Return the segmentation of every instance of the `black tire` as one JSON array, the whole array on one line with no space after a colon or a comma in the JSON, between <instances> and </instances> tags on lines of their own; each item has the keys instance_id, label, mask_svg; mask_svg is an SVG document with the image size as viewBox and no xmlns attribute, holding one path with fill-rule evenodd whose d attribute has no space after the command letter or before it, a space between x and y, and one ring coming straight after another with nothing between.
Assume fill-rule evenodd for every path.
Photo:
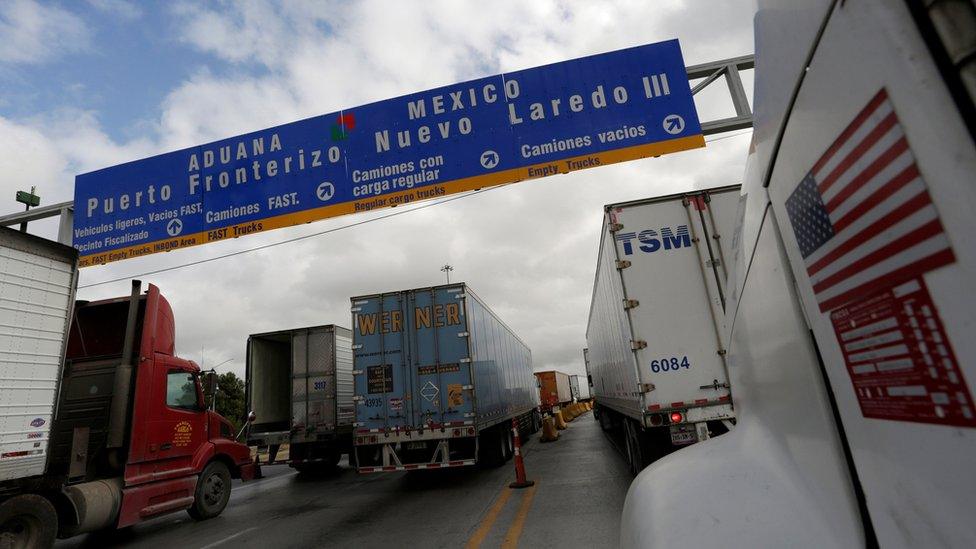
<instances>
[{"instance_id":1,"label":"black tire","mask_svg":"<svg viewBox=\"0 0 976 549\"><path fill-rule=\"evenodd\" d=\"M484 431L480 434L479 447L479 463L486 467L493 468L499 467L505 463L505 447L502 436L497 427L493 427Z\"/></svg>"},{"instance_id":2,"label":"black tire","mask_svg":"<svg viewBox=\"0 0 976 549\"><path fill-rule=\"evenodd\" d=\"M629 427L625 424L623 430L625 456L625 460L632 474L634 473L634 469L633 462L634 454L632 446L634 444L631 436Z\"/></svg>"},{"instance_id":3,"label":"black tire","mask_svg":"<svg viewBox=\"0 0 976 549\"><path fill-rule=\"evenodd\" d=\"M633 438L634 458L633 466L635 476L641 472L650 462L648 449L644 434L640 427L636 425L633 421L629 421Z\"/></svg>"},{"instance_id":4,"label":"black tire","mask_svg":"<svg viewBox=\"0 0 976 549\"><path fill-rule=\"evenodd\" d=\"M194 503L187 511L190 516L196 520L206 520L220 515L229 501L231 489L231 476L228 468L223 462L215 461L208 464L200 475L194 495Z\"/></svg>"},{"instance_id":5,"label":"black tire","mask_svg":"<svg viewBox=\"0 0 976 549\"><path fill-rule=\"evenodd\" d=\"M640 430L631 419L625 419L625 423L624 427L628 457L628 461L632 474L635 476L639 474L647 464L646 459L647 454L645 444L642 443Z\"/></svg>"},{"instance_id":6,"label":"black tire","mask_svg":"<svg viewBox=\"0 0 976 549\"><path fill-rule=\"evenodd\" d=\"M54 544L58 529L58 519L56 511L53 506L46 498L32 494L22 494L6 500L0 506L0 547L18 549L50 548Z\"/></svg>"},{"instance_id":7,"label":"black tire","mask_svg":"<svg viewBox=\"0 0 976 549\"><path fill-rule=\"evenodd\" d=\"M320 475L334 472L337 468L339 462L341 458L340 454L333 452L325 453L322 458L315 458L315 461L309 461L292 463L292 467L300 474L305 475Z\"/></svg>"}]
</instances>

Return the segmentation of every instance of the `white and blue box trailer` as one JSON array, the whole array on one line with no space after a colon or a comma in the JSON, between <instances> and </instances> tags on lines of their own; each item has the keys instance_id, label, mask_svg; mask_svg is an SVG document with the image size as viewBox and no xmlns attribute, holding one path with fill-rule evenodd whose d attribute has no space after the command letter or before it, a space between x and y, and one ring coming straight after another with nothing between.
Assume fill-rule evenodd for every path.
<instances>
[{"instance_id":1,"label":"white and blue box trailer","mask_svg":"<svg viewBox=\"0 0 976 549\"><path fill-rule=\"evenodd\" d=\"M726 431L734 418L722 332L727 291L726 283L730 248L740 204L740 187L736 185L606 205L586 337L587 349L585 357L598 416L604 429L621 435L635 474L655 459L678 448Z\"/></svg>"},{"instance_id":2,"label":"white and blue box trailer","mask_svg":"<svg viewBox=\"0 0 976 549\"><path fill-rule=\"evenodd\" d=\"M381 472L466 466L478 463L497 467L513 455L512 419L524 433L539 429L537 394L529 347L462 282L446 285L352 297L353 333L355 426L354 449L359 472Z\"/></svg>"}]
</instances>

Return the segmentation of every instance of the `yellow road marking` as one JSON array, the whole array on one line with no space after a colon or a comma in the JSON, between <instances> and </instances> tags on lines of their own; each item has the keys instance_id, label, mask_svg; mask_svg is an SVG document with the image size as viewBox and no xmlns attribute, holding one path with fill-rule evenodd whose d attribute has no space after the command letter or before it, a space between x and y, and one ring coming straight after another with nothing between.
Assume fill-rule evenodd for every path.
<instances>
[{"instance_id":1,"label":"yellow road marking","mask_svg":"<svg viewBox=\"0 0 976 549\"><path fill-rule=\"evenodd\" d=\"M510 497L512 490L506 487L499 496L494 504L489 510L479 526L465 545L466 549L477 549L485 539L494 523Z\"/></svg>"},{"instance_id":2,"label":"yellow road marking","mask_svg":"<svg viewBox=\"0 0 976 549\"><path fill-rule=\"evenodd\" d=\"M501 549L515 549L523 529L526 517L531 506L536 488L536 486L531 486L523 497L521 505L513 522L505 536Z\"/></svg>"}]
</instances>

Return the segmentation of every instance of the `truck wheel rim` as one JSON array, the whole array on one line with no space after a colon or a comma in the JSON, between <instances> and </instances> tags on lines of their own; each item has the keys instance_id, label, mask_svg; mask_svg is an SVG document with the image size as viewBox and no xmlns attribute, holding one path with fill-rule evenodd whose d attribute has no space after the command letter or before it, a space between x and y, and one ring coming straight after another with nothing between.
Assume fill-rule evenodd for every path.
<instances>
[{"instance_id":1,"label":"truck wheel rim","mask_svg":"<svg viewBox=\"0 0 976 549\"><path fill-rule=\"evenodd\" d=\"M33 534L40 527L32 517L15 516L6 521L0 528L0 547L5 548L26 548L32 546Z\"/></svg>"},{"instance_id":2,"label":"truck wheel rim","mask_svg":"<svg viewBox=\"0 0 976 549\"><path fill-rule=\"evenodd\" d=\"M213 474L207 478L204 491L204 498L208 505L214 505L220 502L222 498L224 490L224 483L222 478L217 474Z\"/></svg>"}]
</instances>

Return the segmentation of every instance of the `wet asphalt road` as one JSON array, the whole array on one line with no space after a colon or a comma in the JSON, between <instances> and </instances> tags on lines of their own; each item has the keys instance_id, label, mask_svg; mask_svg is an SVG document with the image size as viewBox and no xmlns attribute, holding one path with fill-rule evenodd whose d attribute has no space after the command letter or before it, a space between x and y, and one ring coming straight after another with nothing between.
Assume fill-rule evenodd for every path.
<instances>
[{"instance_id":1,"label":"wet asphalt road","mask_svg":"<svg viewBox=\"0 0 976 549\"><path fill-rule=\"evenodd\" d=\"M620 512L632 478L623 459L603 434L589 412L570 423L557 442L540 443L536 434L523 447L528 478L536 481L536 487L516 491L507 487L514 478L513 461L497 469L464 468L404 473L359 475L345 465L336 474L305 478L286 466L265 467L265 478L244 484L235 483L229 505L220 517L197 523L182 511L123 530L104 534L91 534L59 542L55 547L226 548L253 547L475 547L613 547L617 546Z\"/></svg>"}]
</instances>

